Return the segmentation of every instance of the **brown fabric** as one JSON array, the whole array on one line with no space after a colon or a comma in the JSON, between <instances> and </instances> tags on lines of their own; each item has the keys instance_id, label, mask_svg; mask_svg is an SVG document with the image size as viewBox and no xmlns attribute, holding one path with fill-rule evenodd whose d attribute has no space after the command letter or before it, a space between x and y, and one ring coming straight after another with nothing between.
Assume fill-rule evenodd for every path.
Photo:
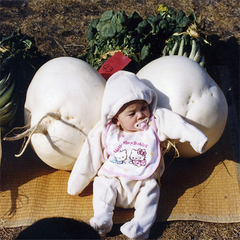
<instances>
[{"instance_id":1,"label":"brown fabric","mask_svg":"<svg viewBox=\"0 0 240 240\"><path fill-rule=\"evenodd\" d=\"M220 141L211 149L206 153L201 156L194 159L176 159L166 170L162 179L162 194L160 199L159 218L161 220L197 220L213 222L236 222L240 221L240 198L238 174L237 169L239 164L234 161L233 155L233 151L231 147L231 139L229 133L229 128L227 127Z\"/></svg>"},{"instance_id":2,"label":"brown fabric","mask_svg":"<svg viewBox=\"0 0 240 240\"><path fill-rule=\"evenodd\" d=\"M236 222L240 221L240 202L239 183L237 173L237 164L234 160L229 127L227 126L225 131L219 142L211 149L201 156L191 159L176 159L170 164L172 158L166 159L166 170L161 180L161 194L159 206L158 221L183 220L195 220L217 222ZM67 183L70 172L55 170L49 167L38 158L30 147L21 158L15 158L13 153L17 153L20 147L18 143L3 143L4 153L1 168L1 176L0 209L1 225L4 227L12 227L29 225L40 219L48 217L62 217L73 218L78 220L87 221L93 216L92 201L92 184L89 185L80 196L71 196L67 194ZM122 223L132 218L133 214L133 210L116 209L114 216L114 223Z\"/></svg>"}]
</instances>

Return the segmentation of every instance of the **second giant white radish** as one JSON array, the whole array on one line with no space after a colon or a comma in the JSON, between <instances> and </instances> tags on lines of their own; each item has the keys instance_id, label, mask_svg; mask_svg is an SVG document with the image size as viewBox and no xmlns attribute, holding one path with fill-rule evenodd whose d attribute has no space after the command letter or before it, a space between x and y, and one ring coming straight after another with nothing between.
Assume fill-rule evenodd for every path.
<instances>
[{"instance_id":1,"label":"second giant white radish","mask_svg":"<svg viewBox=\"0 0 240 240\"><path fill-rule=\"evenodd\" d=\"M209 139L207 150L211 148L220 138L224 130L226 124L228 113L228 107L226 99L223 93L217 84L199 64L189 58L181 56L165 56L151 62L142 68L136 75L156 91L158 95L158 106L161 107L167 108L181 115L185 120L194 125L205 133ZM189 143L181 143L177 141L175 143L181 157L194 157L198 155L191 147Z\"/></svg>"}]
</instances>

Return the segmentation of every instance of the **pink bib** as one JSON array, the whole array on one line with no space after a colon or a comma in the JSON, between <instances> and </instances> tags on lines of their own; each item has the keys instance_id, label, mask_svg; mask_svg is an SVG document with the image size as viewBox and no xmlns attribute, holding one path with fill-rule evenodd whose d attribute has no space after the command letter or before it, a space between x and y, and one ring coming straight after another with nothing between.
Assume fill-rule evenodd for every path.
<instances>
[{"instance_id":1,"label":"pink bib","mask_svg":"<svg viewBox=\"0 0 240 240\"><path fill-rule=\"evenodd\" d=\"M130 179L137 180L142 180L147 178L151 176L156 170L159 164L161 158L160 145L159 139L156 135L155 130L155 125L154 118L152 117L149 126L146 130L142 131L134 132L126 132L120 131L115 124L109 123L106 129L105 136L105 146L106 150L109 155L108 159L103 165L101 169L102 170L115 176L122 176Z\"/></svg>"}]
</instances>

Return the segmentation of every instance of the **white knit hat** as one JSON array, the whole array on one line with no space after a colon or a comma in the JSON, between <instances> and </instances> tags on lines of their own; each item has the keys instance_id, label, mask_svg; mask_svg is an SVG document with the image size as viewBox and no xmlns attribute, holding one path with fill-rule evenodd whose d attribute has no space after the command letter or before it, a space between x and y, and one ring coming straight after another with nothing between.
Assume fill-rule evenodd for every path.
<instances>
[{"instance_id":1,"label":"white knit hat","mask_svg":"<svg viewBox=\"0 0 240 240\"><path fill-rule=\"evenodd\" d=\"M136 100L144 100L148 103L150 107L150 111L153 112L156 107L157 103L157 95L154 90L145 85L135 74L127 71L118 71L109 78L106 84L102 102L102 111L101 120L104 125L108 124L112 119L118 112L124 104Z\"/></svg>"}]
</instances>

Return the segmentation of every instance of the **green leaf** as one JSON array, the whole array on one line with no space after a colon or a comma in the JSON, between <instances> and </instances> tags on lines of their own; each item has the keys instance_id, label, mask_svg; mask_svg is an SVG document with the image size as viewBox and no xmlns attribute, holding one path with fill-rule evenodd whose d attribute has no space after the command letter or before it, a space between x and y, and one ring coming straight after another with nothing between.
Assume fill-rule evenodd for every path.
<instances>
[{"instance_id":1,"label":"green leaf","mask_svg":"<svg viewBox=\"0 0 240 240\"><path fill-rule=\"evenodd\" d=\"M116 32L116 26L112 25L114 24L109 23L105 24L100 30L100 33L103 39L111 38L115 36Z\"/></svg>"},{"instance_id":2,"label":"green leaf","mask_svg":"<svg viewBox=\"0 0 240 240\"><path fill-rule=\"evenodd\" d=\"M91 21L88 27L90 28L94 28L92 29L96 28L97 25L100 19L101 18L97 18L92 20Z\"/></svg>"},{"instance_id":3,"label":"green leaf","mask_svg":"<svg viewBox=\"0 0 240 240\"><path fill-rule=\"evenodd\" d=\"M111 21L112 27L116 29L116 32L119 32L117 33L121 32L121 31L123 27L123 25L122 25L125 21L124 15L123 14L125 13L119 12L117 13L112 17ZM127 19L127 16L126 17Z\"/></svg>"},{"instance_id":4,"label":"green leaf","mask_svg":"<svg viewBox=\"0 0 240 240\"><path fill-rule=\"evenodd\" d=\"M118 32L118 33L122 31L123 27L120 23L116 23L116 32Z\"/></svg>"},{"instance_id":5,"label":"green leaf","mask_svg":"<svg viewBox=\"0 0 240 240\"><path fill-rule=\"evenodd\" d=\"M25 48L30 49L32 45L32 41L31 41L28 39L27 39L22 42L25 44Z\"/></svg>"},{"instance_id":6,"label":"green leaf","mask_svg":"<svg viewBox=\"0 0 240 240\"><path fill-rule=\"evenodd\" d=\"M150 27L149 32L153 34L156 33L156 26L155 22L151 20L152 18L151 19L149 18L148 17L147 22L148 22Z\"/></svg>"},{"instance_id":7,"label":"green leaf","mask_svg":"<svg viewBox=\"0 0 240 240\"><path fill-rule=\"evenodd\" d=\"M144 21L141 21L138 25L135 30L140 34L144 32L144 31L148 25L148 22L146 20L142 20Z\"/></svg>"},{"instance_id":8,"label":"green leaf","mask_svg":"<svg viewBox=\"0 0 240 240\"><path fill-rule=\"evenodd\" d=\"M124 26L121 31L119 36L118 37L122 36L120 35L124 35L128 32L128 28Z\"/></svg>"},{"instance_id":9,"label":"green leaf","mask_svg":"<svg viewBox=\"0 0 240 240\"><path fill-rule=\"evenodd\" d=\"M140 55L141 53L141 60L145 60L150 54L150 52L151 44L149 43L148 45L144 45L142 49Z\"/></svg>"},{"instance_id":10,"label":"green leaf","mask_svg":"<svg viewBox=\"0 0 240 240\"><path fill-rule=\"evenodd\" d=\"M166 29L168 27L168 23L166 19L162 19L159 23L159 27L162 29Z\"/></svg>"},{"instance_id":11,"label":"green leaf","mask_svg":"<svg viewBox=\"0 0 240 240\"><path fill-rule=\"evenodd\" d=\"M156 24L157 23L162 19L162 16L160 15L156 15L158 16L152 16L147 19Z\"/></svg>"},{"instance_id":12,"label":"green leaf","mask_svg":"<svg viewBox=\"0 0 240 240\"><path fill-rule=\"evenodd\" d=\"M120 12L115 13L116 18L118 23L122 25L126 24L128 19L128 18L124 11L120 11Z\"/></svg>"},{"instance_id":13,"label":"green leaf","mask_svg":"<svg viewBox=\"0 0 240 240\"><path fill-rule=\"evenodd\" d=\"M114 14L112 10L109 10L105 12L101 15L101 17L100 21L108 21L112 19L110 18L112 18Z\"/></svg>"},{"instance_id":14,"label":"green leaf","mask_svg":"<svg viewBox=\"0 0 240 240\"><path fill-rule=\"evenodd\" d=\"M96 27L100 19L98 18L94 19L90 22L90 23L87 29L87 39L88 41L92 40L97 32L97 31Z\"/></svg>"},{"instance_id":15,"label":"green leaf","mask_svg":"<svg viewBox=\"0 0 240 240\"><path fill-rule=\"evenodd\" d=\"M181 27L185 27L189 25L190 24L190 20L185 14L183 11L179 10L178 15L176 19L176 21L180 28Z\"/></svg>"}]
</instances>

